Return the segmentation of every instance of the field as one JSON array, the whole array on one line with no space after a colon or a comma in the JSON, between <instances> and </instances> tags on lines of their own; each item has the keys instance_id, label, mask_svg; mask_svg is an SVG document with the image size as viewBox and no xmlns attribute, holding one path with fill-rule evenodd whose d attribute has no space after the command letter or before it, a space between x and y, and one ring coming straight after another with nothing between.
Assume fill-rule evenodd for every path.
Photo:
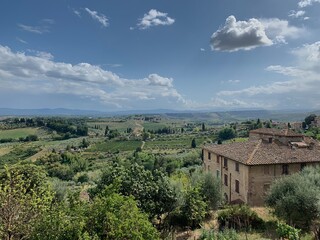
<instances>
[{"instance_id":1,"label":"field","mask_svg":"<svg viewBox=\"0 0 320 240\"><path fill-rule=\"evenodd\" d=\"M1 130L0 131L0 139L9 139L7 138L17 139L21 137L23 137L23 138L29 135L36 135L38 131L38 129L36 128L17 128L19 129Z\"/></svg>"},{"instance_id":2,"label":"field","mask_svg":"<svg viewBox=\"0 0 320 240\"><path fill-rule=\"evenodd\" d=\"M95 144L86 151L93 152L108 152L113 153L119 151L133 151L137 149L135 148L141 147L142 143L142 141L134 140L130 141L107 141L99 142Z\"/></svg>"}]
</instances>

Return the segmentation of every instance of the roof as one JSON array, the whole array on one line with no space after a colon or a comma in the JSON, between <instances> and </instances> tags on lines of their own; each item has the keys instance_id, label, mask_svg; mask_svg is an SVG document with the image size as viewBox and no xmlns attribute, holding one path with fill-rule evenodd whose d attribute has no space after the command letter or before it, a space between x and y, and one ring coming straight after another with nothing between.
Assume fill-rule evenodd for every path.
<instances>
[{"instance_id":1,"label":"roof","mask_svg":"<svg viewBox=\"0 0 320 240\"><path fill-rule=\"evenodd\" d=\"M209 150L209 151L225 157L247 165L255 165L278 164L296 163L313 162L320 162L320 152L319 143L315 144L312 148L307 148L291 147L287 145L284 145L277 141L273 141L272 143L269 143L260 139L261 140L252 140L245 142L238 142L227 144L219 144L221 145L214 144L205 146L204 149Z\"/></svg>"},{"instance_id":2,"label":"roof","mask_svg":"<svg viewBox=\"0 0 320 240\"><path fill-rule=\"evenodd\" d=\"M278 136L295 137L303 137L303 135L301 134L296 133L293 131L289 129L285 129L267 128L261 128L259 129L251 130L250 133L262 134L267 135Z\"/></svg>"}]
</instances>

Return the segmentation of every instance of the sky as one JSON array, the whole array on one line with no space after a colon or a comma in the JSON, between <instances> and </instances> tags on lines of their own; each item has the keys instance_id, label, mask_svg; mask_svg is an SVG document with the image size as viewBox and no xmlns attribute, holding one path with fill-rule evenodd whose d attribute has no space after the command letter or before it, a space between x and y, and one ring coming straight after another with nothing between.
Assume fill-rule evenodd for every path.
<instances>
[{"instance_id":1,"label":"sky","mask_svg":"<svg viewBox=\"0 0 320 240\"><path fill-rule=\"evenodd\" d=\"M41 0L2 1L0 9L0 108L32 109L37 108L62 108L107 111L164 109L181 110L226 110L259 109L279 110L286 109L320 109L320 0L270 0L266 1L248 0L239 1L229 0L94 0L88 1L78 0L45 1Z\"/></svg>"}]
</instances>

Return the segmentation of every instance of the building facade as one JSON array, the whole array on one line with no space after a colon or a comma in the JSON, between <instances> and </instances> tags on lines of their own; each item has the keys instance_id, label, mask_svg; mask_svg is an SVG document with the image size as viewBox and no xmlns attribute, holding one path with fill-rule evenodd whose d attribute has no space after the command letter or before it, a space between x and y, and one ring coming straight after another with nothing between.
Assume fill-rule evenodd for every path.
<instances>
[{"instance_id":1,"label":"building facade","mask_svg":"<svg viewBox=\"0 0 320 240\"><path fill-rule=\"evenodd\" d=\"M205 171L209 172L221 180L221 185L223 194L226 201L230 203L246 203L252 206L263 206L265 196L270 187L271 183L276 179L285 175L292 174L300 171L305 167L310 165L313 166L320 165L320 147L317 141L307 138L300 134L297 134L287 129L283 130L273 129L259 129L251 131L247 142L238 142L218 145L216 144L208 145L203 148L203 164Z\"/></svg>"}]
</instances>

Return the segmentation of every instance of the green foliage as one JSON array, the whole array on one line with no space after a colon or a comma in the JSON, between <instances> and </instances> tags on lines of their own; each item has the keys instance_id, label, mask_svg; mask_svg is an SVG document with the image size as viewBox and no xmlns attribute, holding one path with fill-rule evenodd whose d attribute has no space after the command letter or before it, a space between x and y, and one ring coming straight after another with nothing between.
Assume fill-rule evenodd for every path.
<instances>
[{"instance_id":1,"label":"green foliage","mask_svg":"<svg viewBox=\"0 0 320 240\"><path fill-rule=\"evenodd\" d=\"M14 164L22 160L24 160L32 156L37 153L40 149L37 147L17 146L19 147L16 147L11 151L9 153L2 156L0 156L0 166L2 166L6 164Z\"/></svg>"},{"instance_id":2,"label":"green foliage","mask_svg":"<svg viewBox=\"0 0 320 240\"><path fill-rule=\"evenodd\" d=\"M20 141L28 142L33 141L38 141L39 140L37 135L29 135L24 138L20 137L19 140Z\"/></svg>"},{"instance_id":3,"label":"green foliage","mask_svg":"<svg viewBox=\"0 0 320 240\"><path fill-rule=\"evenodd\" d=\"M116 129L114 130L109 130L106 136L106 138L107 136L109 140L120 136L120 134L118 130Z\"/></svg>"},{"instance_id":4,"label":"green foliage","mask_svg":"<svg viewBox=\"0 0 320 240\"><path fill-rule=\"evenodd\" d=\"M110 189L106 189L94 199L94 203L90 206L87 225L88 232L90 235L97 234L100 239L107 239L118 240L125 239L159 239L159 234L149 221L147 215L141 212L132 196L122 196L112 191L110 193Z\"/></svg>"},{"instance_id":5,"label":"green foliage","mask_svg":"<svg viewBox=\"0 0 320 240\"><path fill-rule=\"evenodd\" d=\"M29 164L24 165L13 165L9 167L6 166L0 175L0 235L2 239L21 239L29 237L34 227L34 224L38 217L45 213L48 209L53 198L53 194L47 182L46 176L43 170L39 167Z\"/></svg>"},{"instance_id":6,"label":"green foliage","mask_svg":"<svg viewBox=\"0 0 320 240\"><path fill-rule=\"evenodd\" d=\"M221 229L228 228L237 229L242 230L240 229L245 229L246 231L250 229L259 229L263 228L264 223L262 219L258 217L258 215L246 205L233 205L219 212L217 220L218 220L220 230Z\"/></svg>"},{"instance_id":7,"label":"green foliage","mask_svg":"<svg viewBox=\"0 0 320 240\"><path fill-rule=\"evenodd\" d=\"M223 129L218 132L218 136L220 140L226 140L231 139L236 137L236 133L234 129L232 128L225 128Z\"/></svg>"},{"instance_id":8,"label":"green foliage","mask_svg":"<svg viewBox=\"0 0 320 240\"><path fill-rule=\"evenodd\" d=\"M88 167L89 163L88 160L80 156L79 154L66 152L61 154L53 152L48 155L42 157L36 161L36 164L45 166L47 170L50 177L56 177L63 180L72 180L73 176L78 172L86 171Z\"/></svg>"},{"instance_id":9,"label":"green foliage","mask_svg":"<svg viewBox=\"0 0 320 240\"><path fill-rule=\"evenodd\" d=\"M193 138L191 144L191 148L196 148L196 142L195 138Z\"/></svg>"},{"instance_id":10,"label":"green foliage","mask_svg":"<svg viewBox=\"0 0 320 240\"><path fill-rule=\"evenodd\" d=\"M209 173L204 175L204 179L202 184L201 187L201 192L210 210L214 210L218 208L221 204L222 203L222 199L221 184L219 180L212 175L212 174Z\"/></svg>"},{"instance_id":11,"label":"green foliage","mask_svg":"<svg viewBox=\"0 0 320 240\"><path fill-rule=\"evenodd\" d=\"M86 214L88 206L85 204L70 207L64 203L60 203L58 204L54 204L51 208L47 213L40 217L36 223L30 239L39 240L46 239L67 240L80 239L84 239L86 236L89 237L89 233L85 232L86 220ZM95 234L91 234L94 236L91 238L86 239L94 239Z\"/></svg>"},{"instance_id":12,"label":"green foliage","mask_svg":"<svg viewBox=\"0 0 320 240\"><path fill-rule=\"evenodd\" d=\"M278 222L276 231L278 235L281 239L284 238L290 240L299 240L300 238L300 234L301 230L290 226L284 223Z\"/></svg>"},{"instance_id":13,"label":"green foliage","mask_svg":"<svg viewBox=\"0 0 320 240\"><path fill-rule=\"evenodd\" d=\"M222 231L216 232L213 230L203 230L199 238L199 240L237 240L239 239L239 235L237 233L234 229L227 229L227 228Z\"/></svg>"},{"instance_id":14,"label":"green foliage","mask_svg":"<svg viewBox=\"0 0 320 240\"><path fill-rule=\"evenodd\" d=\"M310 114L310 115L306 117L304 123L305 121L305 124L309 126L312 122L312 120L313 122L316 116L315 114Z\"/></svg>"},{"instance_id":15,"label":"green foliage","mask_svg":"<svg viewBox=\"0 0 320 240\"><path fill-rule=\"evenodd\" d=\"M185 196L184 203L181 208L181 214L185 222L185 226L189 226L192 228L198 227L205 217L207 212L206 209L207 209L207 205L205 201L204 202L199 188L195 187L191 187L186 191Z\"/></svg>"},{"instance_id":16,"label":"green foliage","mask_svg":"<svg viewBox=\"0 0 320 240\"><path fill-rule=\"evenodd\" d=\"M319 169L306 169L300 174L291 175L276 181L271 187L270 192L267 197L266 200L267 205L273 208L276 216L286 221L288 224L296 226L302 229L308 229L311 225L312 221L316 219L319 215L318 200L319 202L319 186L320 178Z\"/></svg>"},{"instance_id":17,"label":"green foliage","mask_svg":"<svg viewBox=\"0 0 320 240\"><path fill-rule=\"evenodd\" d=\"M119 193L128 196L133 195L138 202L138 206L144 211L149 214L150 217L156 216L160 217L163 213L170 212L175 206L176 198L175 193L167 178L164 174L157 170L153 172L146 170L141 166L137 164L132 164L126 168L119 166L112 166L104 172L96 188L91 191L91 195L94 195L102 191L107 186L111 184L119 184Z\"/></svg>"}]
</instances>

